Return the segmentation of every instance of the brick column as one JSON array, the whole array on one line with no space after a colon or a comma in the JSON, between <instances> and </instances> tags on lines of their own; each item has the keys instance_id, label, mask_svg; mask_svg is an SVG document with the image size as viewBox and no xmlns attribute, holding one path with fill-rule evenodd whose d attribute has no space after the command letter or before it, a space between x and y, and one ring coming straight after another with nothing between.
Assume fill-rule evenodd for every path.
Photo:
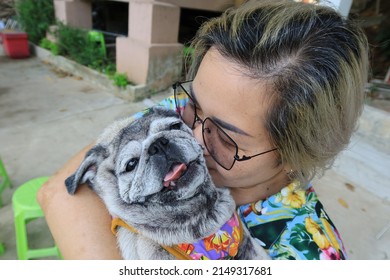
<instances>
[{"instance_id":1,"label":"brick column","mask_svg":"<svg viewBox=\"0 0 390 280\"><path fill-rule=\"evenodd\" d=\"M181 52L183 46L177 42L178 38L180 15L180 7L174 5L148 0L129 0L129 34L127 38L117 38L116 55L117 72L126 73L129 79L133 82L140 85L147 84L152 90L160 90L166 88L171 84L180 78L182 67L182 61Z\"/></svg>"}]
</instances>

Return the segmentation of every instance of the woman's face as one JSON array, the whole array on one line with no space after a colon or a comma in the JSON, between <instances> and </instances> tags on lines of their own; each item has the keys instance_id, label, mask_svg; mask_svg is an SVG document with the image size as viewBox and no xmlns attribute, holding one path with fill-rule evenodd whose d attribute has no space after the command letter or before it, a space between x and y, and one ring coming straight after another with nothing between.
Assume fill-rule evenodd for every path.
<instances>
[{"instance_id":1,"label":"woman's face","mask_svg":"<svg viewBox=\"0 0 390 280\"><path fill-rule=\"evenodd\" d=\"M222 121L227 125L222 129L238 144L238 154L241 158L244 155L251 156L275 148L268 139L264 124L267 111L270 104L269 92L270 88L265 84L245 76L237 64L223 58L217 50L212 48L206 54L193 81L191 94L195 100L199 117L204 120L207 116L214 120ZM205 156L210 173L217 186L227 186L234 192L242 191L248 194L253 193L264 192L264 197L267 191L273 192L274 186L283 174L284 178L283 166L277 166L276 161L277 151L269 152L246 161L236 161L232 169L227 170L218 165L205 148ZM194 129L194 134L198 141L204 145L202 136L201 125L197 122Z\"/></svg>"}]
</instances>

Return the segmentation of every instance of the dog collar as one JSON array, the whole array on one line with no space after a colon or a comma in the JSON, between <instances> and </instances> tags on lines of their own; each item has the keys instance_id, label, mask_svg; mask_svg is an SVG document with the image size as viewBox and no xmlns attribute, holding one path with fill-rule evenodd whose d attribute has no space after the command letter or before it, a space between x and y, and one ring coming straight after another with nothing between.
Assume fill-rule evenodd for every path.
<instances>
[{"instance_id":1,"label":"dog collar","mask_svg":"<svg viewBox=\"0 0 390 280\"><path fill-rule=\"evenodd\" d=\"M218 259L233 259L237 254L239 245L240 245L243 238L243 225L236 212L235 212L230 220L223 225L217 232L203 239L191 244L181 244L170 246L159 245L163 248L177 259L181 260ZM118 227L122 227L136 234L140 234L136 229L129 225L120 218L117 217L112 219L111 230L115 236L117 233Z\"/></svg>"},{"instance_id":2,"label":"dog collar","mask_svg":"<svg viewBox=\"0 0 390 280\"><path fill-rule=\"evenodd\" d=\"M117 217L112 219L111 228L112 233L115 235L117 234L117 228L119 227L123 227L129 230L134 233L138 234L138 231L126 223L121 219Z\"/></svg>"},{"instance_id":3,"label":"dog collar","mask_svg":"<svg viewBox=\"0 0 390 280\"><path fill-rule=\"evenodd\" d=\"M169 246L159 245L171 254L176 258L180 260L192 260L192 259L189 255L184 252L177 246ZM136 234L140 234L137 230L123 221L122 219L118 218L113 218L112 221L111 226L111 230L114 235L116 235L118 227L123 227L132 232Z\"/></svg>"}]
</instances>

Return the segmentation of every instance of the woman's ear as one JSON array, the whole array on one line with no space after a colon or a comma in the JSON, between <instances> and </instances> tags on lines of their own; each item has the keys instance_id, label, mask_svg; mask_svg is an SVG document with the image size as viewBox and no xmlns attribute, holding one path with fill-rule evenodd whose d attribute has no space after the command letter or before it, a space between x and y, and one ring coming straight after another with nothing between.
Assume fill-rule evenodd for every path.
<instances>
[{"instance_id":1,"label":"woman's ear","mask_svg":"<svg viewBox=\"0 0 390 280\"><path fill-rule=\"evenodd\" d=\"M294 180L297 176L296 172L292 167L290 164L286 163L285 162L283 169L286 175L290 181Z\"/></svg>"}]
</instances>

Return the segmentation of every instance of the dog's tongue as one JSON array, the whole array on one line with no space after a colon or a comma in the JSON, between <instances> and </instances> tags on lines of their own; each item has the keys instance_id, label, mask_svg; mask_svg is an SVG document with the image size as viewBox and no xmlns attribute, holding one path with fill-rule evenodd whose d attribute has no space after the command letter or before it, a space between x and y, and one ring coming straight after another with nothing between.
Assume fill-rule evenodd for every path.
<instances>
[{"instance_id":1,"label":"dog's tongue","mask_svg":"<svg viewBox=\"0 0 390 280\"><path fill-rule=\"evenodd\" d=\"M177 164L173 165L171 170L167 173L164 179L163 185L166 187L170 186L170 183L180 178L183 173L187 168L187 166L183 163L179 164Z\"/></svg>"}]
</instances>

